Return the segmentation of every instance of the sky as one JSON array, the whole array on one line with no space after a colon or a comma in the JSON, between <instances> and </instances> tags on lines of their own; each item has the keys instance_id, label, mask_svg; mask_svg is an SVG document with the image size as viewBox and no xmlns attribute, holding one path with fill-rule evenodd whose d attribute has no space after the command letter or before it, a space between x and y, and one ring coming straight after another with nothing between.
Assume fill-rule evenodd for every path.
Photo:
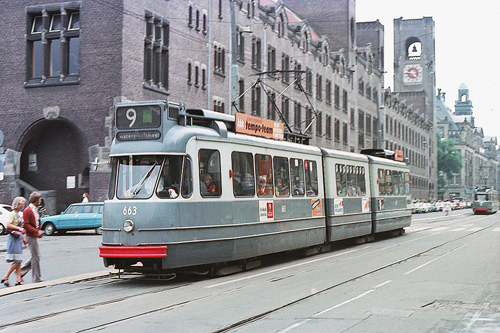
<instances>
[{"instance_id":1,"label":"sky","mask_svg":"<svg viewBox=\"0 0 500 333\"><path fill-rule=\"evenodd\" d=\"M426 17L432 17L435 23L436 88L441 88L446 94L446 104L453 112L455 102L458 98L458 88L463 83L469 88L469 98L472 102L475 119L475 126L483 128L485 136L496 136L500 144L500 0L421 0L417 1L399 0L356 0L356 22L379 20L384 25L385 37L385 86L393 88L393 18L414 19Z\"/></svg>"}]
</instances>

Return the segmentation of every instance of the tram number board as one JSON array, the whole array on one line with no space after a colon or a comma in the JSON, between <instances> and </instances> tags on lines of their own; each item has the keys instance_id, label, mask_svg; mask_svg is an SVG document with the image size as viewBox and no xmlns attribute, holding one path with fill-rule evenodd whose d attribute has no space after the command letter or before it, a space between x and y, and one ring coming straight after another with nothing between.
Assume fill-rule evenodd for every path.
<instances>
[{"instance_id":1,"label":"tram number board","mask_svg":"<svg viewBox=\"0 0 500 333\"><path fill-rule=\"evenodd\" d=\"M161 124L161 109L159 105L133 105L127 106L118 107L116 111L116 124L117 128L121 130L140 129L159 128Z\"/></svg>"}]
</instances>

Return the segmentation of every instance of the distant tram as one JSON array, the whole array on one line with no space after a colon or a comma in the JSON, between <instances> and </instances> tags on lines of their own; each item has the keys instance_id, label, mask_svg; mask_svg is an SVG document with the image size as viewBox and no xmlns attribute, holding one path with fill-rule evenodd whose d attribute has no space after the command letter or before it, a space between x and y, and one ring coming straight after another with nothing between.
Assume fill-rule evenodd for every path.
<instances>
[{"instance_id":1,"label":"distant tram","mask_svg":"<svg viewBox=\"0 0 500 333\"><path fill-rule=\"evenodd\" d=\"M479 214L483 213L486 214L492 214L498 211L499 207L499 201L498 192L495 190L482 187L484 188L475 189L474 194L474 200L472 204L473 214Z\"/></svg>"},{"instance_id":2,"label":"distant tram","mask_svg":"<svg viewBox=\"0 0 500 333\"><path fill-rule=\"evenodd\" d=\"M162 101L136 103L120 103L115 106L114 138L110 152L112 171L109 198L104 204L101 255L105 265L131 272L162 274L185 268L208 272L215 276L239 270L255 267L262 255L302 249L312 252L326 250L333 241L359 237L368 239L381 232L402 233L411 222L410 169L405 163L386 158L393 156L382 150L367 150L368 155L333 150L286 141L282 123L241 114L235 116L198 109L187 109L179 104Z\"/></svg>"}]
</instances>

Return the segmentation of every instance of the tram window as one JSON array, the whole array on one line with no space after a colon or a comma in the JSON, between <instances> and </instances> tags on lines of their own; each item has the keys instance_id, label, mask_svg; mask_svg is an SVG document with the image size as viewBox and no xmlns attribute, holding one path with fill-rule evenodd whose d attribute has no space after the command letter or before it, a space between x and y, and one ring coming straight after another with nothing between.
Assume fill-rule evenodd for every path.
<instances>
[{"instance_id":1,"label":"tram window","mask_svg":"<svg viewBox=\"0 0 500 333\"><path fill-rule=\"evenodd\" d=\"M385 195L386 193L385 174L385 170L381 169L378 169L378 175L379 193L381 195Z\"/></svg>"},{"instance_id":2,"label":"tram window","mask_svg":"<svg viewBox=\"0 0 500 333\"><path fill-rule=\"evenodd\" d=\"M232 152L233 188L234 196L239 197L253 197L255 194L255 186L253 160L253 156L251 153L237 152Z\"/></svg>"},{"instance_id":3,"label":"tram window","mask_svg":"<svg viewBox=\"0 0 500 333\"><path fill-rule=\"evenodd\" d=\"M192 195L193 185L192 187L193 182L192 169L191 159L189 157L185 157L184 160L184 165L183 169L182 180L181 193L184 198L188 198Z\"/></svg>"},{"instance_id":4,"label":"tram window","mask_svg":"<svg viewBox=\"0 0 500 333\"><path fill-rule=\"evenodd\" d=\"M406 195L410 195L411 194L410 189L410 176L408 172L406 172L404 173L405 181L405 191Z\"/></svg>"},{"instance_id":5,"label":"tram window","mask_svg":"<svg viewBox=\"0 0 500 333\"><path fill-rule=\"evenodd\" d=\"M288 159L284 157L274 157L274 176L276 185L275 186L275 196L289 196L290 183L289 180L289 168Z\"/></svg>"},{"instance_id":6,"label":"tram window","mask_svg":"<svg viewBox=\"0 0 500 333\"><path fill-rule=\"evenodd\" d=\"M293 189L292 194L294 196L303 196L304 194L304 167L303 160L299 159L296 159L292 158L291 160L290 158L290 167L291 181L293 185Z\"/></svg>"},{"instance_id":7,"label":"tram window","mask_svg":"<svg viewBox=\"0 0 500 333\"><path fill-rule=\"evenodd\" d=\"M117 176L116 178L118 167L118 159L114 158L112 158L112 162L111 166L112 166L111 172L111 176L109 189L108 196L109 199L113 199L115 195L116 188Z\"/></svg>"},{"instance_id":8,"label":"tram window","mask_svg":"<svg viewBox=\"0 0 500 333\"><path fill-rule=\"evenodd\" d=\"M347 165L347 195L350 196L356 196L357 194L356 184L357 180L357 176L355 172L356 170L354 166L349 165L348 167Z\"/></svg>"},{"instance_id":9,"label":"tram window","mask_svg":"<svg viewBox=\"0 0 500 333\"><path fill-rule=\"evenodd\" d=\"M166 156L163 167L161 172L160 177L159 183L157 189L157 196L160 198L177 198L180 192L181 176L182 172L183 156Z\"/></svg>"},{"instance_id":10,"label":"tram window","mask_svg":"<svg viewBox=\"0 0 500 333\"><path fill-rule=\"evenodd\" d=\"M266 155L256 154L255 157L255 163L257 183L257 196L261 197L273 196L273 187L272 164L272 160L270 155Z\"/></svg>"},{"instance_id":11,"label":"tram window","mask_svg":"<svg viewBox=\"0 0 500 333\"><path fill-rule=\"evenodd\" d=\"M307 159L304 163L305 172L306 186L306 192L307 196L316 196L318 193L318 180L316 162L314 161L308 161Z\"/></svg>"},{"instance_id":12,"label":"tram window","mask_svg":"<svg viewBox=\"0 0 500 333\"><path fill-rule=\"evenodd\" d=\"M347 179L345 171L345 165L341 164L336 164L336 178L337 196L343 197L346 196L347 191L346 182L347 184Z\"/></svg>"},{"instance_id":13,"label":"tram window","mask_svg":"<svg viewBox=\"0 0 500 333\"><path fill-rule=\"evenodd\" d=\"M221 186L220 155L219 151L215 150L204 149L200 149L199 154L200 187L200 192L203 197L214 196L220 196L221 192Z\"/></svg>"},{"instance_id":14,"label":"tram window","mask_svg":"<svg viewBox=\"0 0 500 333\"><path fill-rule=\"evenodd\" d=\"M402 194L400 192L400 172L396 171L392 171L392 177L393 193L394 195L398 195Z\"/></svg>"},{"instance_id":15,"label":"tram window","mask_svg":"<svg viewBox=\"0 0 500 333\"><path fill-rule=\"evenodd\" d=\"M393 191L392 174L391 170L385 170L385 175L386 191L386 195L393 195Z\"/></svg>"},{"instance_id":16,"label":"tram window","mask_svg":"<svg viewBox=\"0 0 500 333\"><path fill-rule=\"evenodd\" d=\"M356 167L357 171L357 194L358 196L362 196L366 195L366 191L365 172L365 168L363 167Z\"/></svg>"},{"instance_id":17,"label":"tram window","mask_svg":"<svg viewBox=\"0 0 500 333\"><path fill-rule=\"evenodd\" d=\"M156 182L162 163L163 157L159 156L147 156L130 156L118 158L117 189L117 197L120 199L145 199L152 196Z\"/></svg>"}]
</instances>

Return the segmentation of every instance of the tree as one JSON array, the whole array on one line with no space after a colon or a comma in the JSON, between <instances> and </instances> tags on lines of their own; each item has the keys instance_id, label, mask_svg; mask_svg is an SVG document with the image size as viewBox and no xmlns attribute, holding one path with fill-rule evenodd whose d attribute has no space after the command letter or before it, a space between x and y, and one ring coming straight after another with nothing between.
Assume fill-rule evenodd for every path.
<instances>
[{"instance_id":1,"label":"tree","mask_svg":"<svg viewBox=\"0 0 500 333\"><path fill-rule=\"evenodd\" d=\"M448 179L452 178L453 173L458 173L461 171L463 164L462 160L462 156L455 147L453 140L448 140L442 139L438 132L438 171L443 171L439 173L438 186L442 187L446 184ZM443 179L443 175L446 175L446 179Z\"/></svg>"}]
</instances>

